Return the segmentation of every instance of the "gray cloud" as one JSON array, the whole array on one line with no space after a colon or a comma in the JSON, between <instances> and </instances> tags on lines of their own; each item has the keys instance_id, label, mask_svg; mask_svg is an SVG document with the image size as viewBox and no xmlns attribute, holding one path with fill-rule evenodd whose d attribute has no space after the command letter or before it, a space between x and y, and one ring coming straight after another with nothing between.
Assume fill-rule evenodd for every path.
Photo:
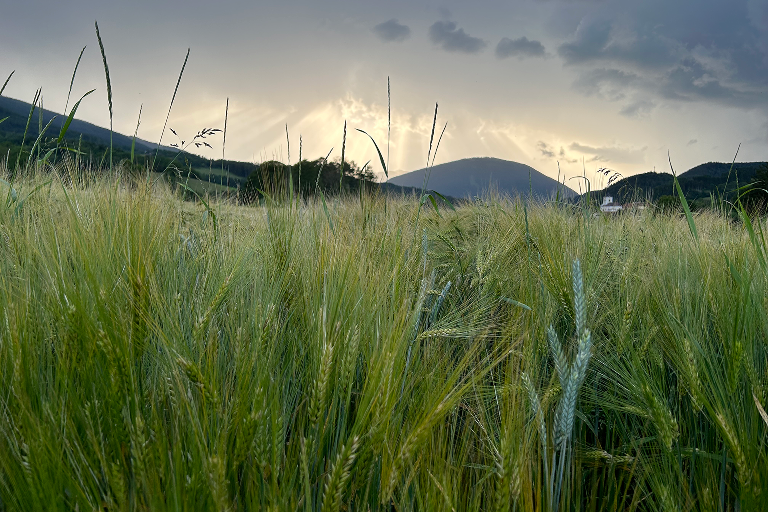
<instances>
[{"instance_id":1,"label":"gray cloud","mask_svg":"<svg viewBox=\"0 0 768 513\"><path fill-rule=\"evenodd\" d=\"M638 79L638 75L633 73L611 68L597 68L582 73L572 85L574 89L580 92L586 96L593 96L614 101L622 99L626 96L626 88Z\"/></svg>"},{"instance_id":2,"label":"gray cloud","mask_svg":"<svg viewBox=\"0 0 768 513\"><path fill-rule=\"evenodd\" d=\"M696 139L690 139L686 145L686 146L690 146L694 145L698 143L698 140Z\"/></svg>"},{"instance_id":3,"label":"gray cloud","mask_svg":"<svg viewBox=\"0 0 768 513\"><path fill-rule=\"evenodd\" d=\"M397 19L391 19L377 25L373 28L373 32L383 41L388 42L400 42L410 37L411 31L407 25L400 24Z\"/></svg>"},{"instance_id":4,"label":"gray cloud","mask_svg":"<svg viewBox=\"0 0 768 513\"><path fill-rule=\"evenodd\" d=\"M583 18L576 31L575 40L571 42L562 44L558 49L558 54L569 64L584 62L594 60L605 48L609 41L611 26L610 22L603 20L595 20Z\"/></svg>"},{"instance_id":5,"label":"gray cloud","mask_svg":"<svg viewBox=\"0 0 768 513\"><path fill-rule=\"evenodd\" d=\"M613 146L603 147L594 147L574 142L569 147L569 149L588 155L593 155L589 162L616 162L628 164L637 163L643 163L644 157L647 146L640 149L631 149Z\"/></svg>"},{"instance_id":6,"label":"gray cloud","mask_svg":"<svg viewBox=\"0 0 768 513\"><path fill-rule=\"evenodd\" d=\"M496 56L501 59L516 56L519 58L528 57L543 57L546 55L545 48L541 42L536 40L528 40L526 36L513 40L505 37L500 40L496 47L495 52Z\"/></svg>"},{"instance_id":7,"label":"gray cloud","mask_svg":"<svg viewBox=\"0 0 768 513\"><path fill-rule=\"evenodd\" d=\"M640 99L633 102L627 105L621 109L620 114L627 117L639 117L649 113L656 105L655 103L649 100L644 99Z\"/></svg>"},{"instance_id":8,"label":"gray cloud","mask_svg":"<svg viewBox=\"0 0 768 513\"><path fill-rule=\"evenodd\" d=\"M454 22L446 21L437 21L429 28L429 36L432 42L440 46L445 50L450 52L477 53L483 50L488 45L485 41L479 38L471 36L465 33L463 29L458 28Z\"/></svg>"},{"instance_id":9,"label":"gray cloud","mask_svg":"<svg viewBox=\"0 0 768 513\"><path fill-rule=\"evenodd\" d=\"M537 148L541 153L545 157L550 158L554 158L556 155L553 149L546 143L542 141L538 141Z\"/></svg>"},{"instance_id":10,"label":"gray cloud","mask_svg":"<svg viewBox=\"0 0 768 513\"><path fill-rule=\"evenodd\" d=\"M571 38L558 47L557 52L566 65L575 67L579 75L572 87L585 95L616 101L631 97L644 99L630 103L620 111L624 116L636 116L649 112L660 99L679 102L708 102L750 110L768 107L768 97L765 93L765 84L768 80L768 24L768 5L762 0L733 0L729 2L682 0L672 3L659 0L629 3L607 2L600 11L586 7L565 14L580 20ZM626 75L636 75L632 81Z\"/></svg>"},{"instance_id":11,"label":"gray cloud","mask_svg":"<svg viewBox=\"0 0 768 513\"><path fill-rule=\"evenodd\" d=\"M749 108L761 104L765 105L768 100L763 92L736 87L722 84L715 71L709 69L695 58L686 58L664 76L660 88L660 92L665 98L684 101L694 101L698 100L713 101L743 108Z\"/></svg>"},{"instance_id":12,"label":"gray cloud","mask_svg":"<svg viewBox=\"0 0 768 513\"><path fill-rule=\"evenodd\" d=\"M652 33L639 36L632 34L628 36L622 33L622 41L612 37L612 23L606 20L585 17L579 25L573 41L561 44L557 53L564 59L567 64L579 64L591 62L614 62L628 64L641 68L658 68L675 63L678 51L674 42L669 39Z\"/></svg>"}]
</instances>

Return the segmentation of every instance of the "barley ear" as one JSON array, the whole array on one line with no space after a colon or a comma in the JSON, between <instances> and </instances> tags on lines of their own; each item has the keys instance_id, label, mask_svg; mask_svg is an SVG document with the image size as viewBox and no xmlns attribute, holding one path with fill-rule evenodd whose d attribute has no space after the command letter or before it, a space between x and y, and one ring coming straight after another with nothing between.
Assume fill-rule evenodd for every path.
<instances>
[{"instance_id":1,"label":"barley ear","mask_svg":"<svg viewBox=\"0 0 768 513\"><path fill-rule=\"evenodd\" d=\"M573 263L573 274L572 278L573 282L574 302L574 311L577 336L581 336L585 328L586 320L586 308L582 273L580 263L577 258Z\"/></svg>"},{"instance_id":2,"label":"barley ear","mask_svg":"<svg viewBox=\"0 0 768 513\"><path fill-rule=\"evenodd\" d=\"M351 442L343 447L334 463L325 486L323 500L323 511L337 511L341 510L342 495L350 476L350 472L355 460L358 447L359 447L359 439L356 435Z\"/></svg>"},{"instance_id":3,"label":"barley ear","mask_svg":"<svg viewBox=\"0 0 768 513\"><path fill-rule=\"evenodd\" d=\"M555 362L555 366L562 389L565 389L567 385L568 373L567 371L568 365L558 337L552 325L550 325L547 332L547 336L549 344L550 351Z\"/></svg>"}]
</instances>

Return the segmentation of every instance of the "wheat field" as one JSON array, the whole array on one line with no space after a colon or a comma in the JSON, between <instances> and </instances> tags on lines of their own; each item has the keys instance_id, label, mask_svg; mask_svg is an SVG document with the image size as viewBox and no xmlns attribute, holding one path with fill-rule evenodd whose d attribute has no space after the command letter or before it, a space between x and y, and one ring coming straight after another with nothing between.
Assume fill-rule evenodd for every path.
<instances>
[{"instance_id":1,"label":"wheat field","mask_svg":"<svg viewBox=\"0 0 768 513\"><path fill-rule=\"evenodd\" d=\"M768 506L767 277L763 219L735 222L723 212L702 213L690 218L652 211L609 218L595 215L587 206L492 196L451 209L419 209L418 199L375 194L329 198L326 207L314 199L274 198L259 206L240 206L231 200L185 201L163 183L131 178L117 168L84 178L64 165L29 173L0 185L4 201L0 219L0 509L27 510L227 510L707 510L764 509Z\"/></svg>"}]
</instances>

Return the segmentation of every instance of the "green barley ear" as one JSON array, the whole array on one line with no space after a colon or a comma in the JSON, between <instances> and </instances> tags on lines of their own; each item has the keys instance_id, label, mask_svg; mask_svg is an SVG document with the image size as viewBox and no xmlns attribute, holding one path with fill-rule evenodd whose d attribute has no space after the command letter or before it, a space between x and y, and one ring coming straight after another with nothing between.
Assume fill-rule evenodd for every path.
<instances>
[{"instance_id":1,"label":"green barley ear","mask_svg":"<svg viewBox=\"0 0 768 513\"><path fill-rule=\"evenodd\" d=\"M323 347L320 369L313 388L309 411L310 417L310 422L313 427L318 427L322 411L325 409L325 404L326 392L329 381L332 368L334 346L326 342Z\"/></svg>"},{"instance_id":2,"label":"green barley ear","mask_svg":"<svg viewBox=\"0 0 768 513\"><path fill-rule=\"evenodd\" d=\"M562 389L567 388L568 372L568 364L566 359L556 332L555 331L552 325L550 325L547 332L547 336L549 344L550 351L555 362L555 366Z\"/></svg>"},{"instance_id":3,"label":"green barley ear","mask_svg":"<svg viewBox=\"0 0 768 513\"><path fill-rule=\"evenodd\" d=\"M349 443L343 446L329 474L324 491L323 502L323 511L340 511L341 507L343 492L350 477L351 468L354 463L359 445L359 439L356 435Z\"/></svg>"},{"instance_id":4,"label":"green barley ear","mask_svg":"<svg viewBox=\"0 0 768 513\"><path fill-rule=\"evenodd\" d=\"M586 308L582 273L580 263L577 258L573 263L573 270L572 274L574 298L574 312L576 327L576 333L579 338L582 335L585 328L586 318Z\"/></svg>"},{"instance_id":5,"label":"green barley ear","mask_svg":"<svg viewBox=\"0 0 768 513\"><path fill-rule=\"evenodd\" d=\"M528 374L524 372L522 375L523 382L528 393L532 411L537 418L538 428L545 456L546 458L547 434L544 416L538 395Z\"/></svg>"}]
</instances>

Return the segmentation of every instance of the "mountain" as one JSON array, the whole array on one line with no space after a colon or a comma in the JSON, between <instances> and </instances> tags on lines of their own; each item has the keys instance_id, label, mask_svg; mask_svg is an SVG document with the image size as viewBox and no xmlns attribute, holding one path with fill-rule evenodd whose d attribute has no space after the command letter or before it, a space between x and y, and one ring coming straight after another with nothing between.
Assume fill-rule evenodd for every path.
<instances>
[{"instance_id":1,"label":"mountain","mask_svg":"<svg viewBox=\"0 0 768 513\"><path fill-rule=\"evenodd\" d=\"M731 171L732 163L724 163L708 162L694 167L681 174L680 177L693 178L706 177L727 179L729 172L731 180L735 180L738 173L739 182L745 183L751 180L758 168L765 163L761 162L754 162L734 163Z\"/></svg>"},{"instance_id":2,"label":"mountain","mask_svg":"<svg viewBox=\"0 0 768 513\"><path fill-rule=\"evenodd\" d=\"M711 195L720 196L732 196L737 186L743 186L751 181L759 167L766 164L761 162L724 163L711 162L698 165L678 175L678 181L684 194L689 201L698 201L703 204L707 203ZM591 192L592 197L599 199L603 196L613 196L616 202L625 203L634 200L646 200L657 201L663 196L676 196L672 174L666 173L647 172L619 180L608 187L601 190L595 190Z\"/></svg>"},{"instance_id":3,"label":"mountain","mask_svg":"<svg viewBox=\"0 0 768 513\"><path fill-rule=\"evenodd\" d=\"M553 197L558 189L567 197L575 195L574 191L553 179L546 176L527 165L495 158L485 157L481 158L468 158L438 165L429 169L429 179L428 188L446 196L461 198L480 196L490 189L509 195L525 194L530 191L536 196L543 198ZM390 178L388 183L405 187L422 188L426 169L421 169Z\"/></svg>"},{"instance_id":4,"label":"mountain","mask_svg":"<svg viewBox=\"0 0 768 513\"><path fill-rule=\"evenodd\" d=\"M185 170L189 169L193 175L201 180L236 186L245 180L258 166L254 163L225 160L223 167L227 169L227 174L215 171L222 168L221 160L211 160L185 151L180 153L177 148L161 145L156 159L157 144L136 137L135 148L135 156L138 163L144 165L149 162L154 162L156 170L162 170L172 163L176 166ZM6 97L0 97L0 120L6 119L0 123L0 159L7 159L10 165L16 162L23 140L25 153L29 151L39 135L40 123L40 109L35 107L25 139L24 134L32 105L26 102ZM75 118L71 123L65 137L69 147L80 148L85 155L95 163L108 163L108 152L110 145L110 133L108 129ZM43 128L55 116L57 116L45 133L40 143L46 149L53 145L67 116L44 109L42 117ZM133 137L116 132L112 132L113 155L115 163L129 158ZM24 154L21 162L28 158L28 154Z\"/></svg>"}]
</instances>

